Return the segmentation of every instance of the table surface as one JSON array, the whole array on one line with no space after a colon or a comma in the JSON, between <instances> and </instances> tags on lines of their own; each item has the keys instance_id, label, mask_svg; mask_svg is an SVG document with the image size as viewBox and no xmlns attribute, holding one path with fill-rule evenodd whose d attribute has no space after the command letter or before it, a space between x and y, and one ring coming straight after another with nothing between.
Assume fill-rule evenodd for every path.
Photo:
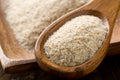
<instances>
[{"instance_id":1,"label":"table surface","mask_svg":"<svg viewBox=\"0 0 120 80\"><path fill-rule=\"evenodd\" d=\"M115 56L111 57L105 59L97 69L90 74L82 78L78 79L79 80L120 80L120 55ZM64 80L56 77L51 76L48 74L37 68L34 70L28 71L28 72L13 74L8 74L3 71L1 67L0 70L0 80Z\"/></svg>"}]
</instances>

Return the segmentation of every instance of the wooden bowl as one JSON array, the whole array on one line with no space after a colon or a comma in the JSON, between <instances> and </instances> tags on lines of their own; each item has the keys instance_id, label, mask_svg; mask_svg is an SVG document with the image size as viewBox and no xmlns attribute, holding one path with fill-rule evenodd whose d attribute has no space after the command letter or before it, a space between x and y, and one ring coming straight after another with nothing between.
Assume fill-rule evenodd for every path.
<instances>
[{"instance_id":1,"label":"wooden bowl","mask_svg":"<svg viewBox=\"0 0 120 80\"><path fill-rule=\"evenodd\" d=\"M104 58L106 54L106 52L108 48L110 41L113 29L113 28L115 21L117 13L115 11L114 14L109 14L109 12L111 12L117 8L119 7L119 5L117 1L115 0L111 0L111 2L106 6L107 3L105 3L109 1L107 0L102 1L102 3L97 5L96 7L95 3L98 3L102 0L94 0L91 4L83 8L79 9L78 9L67 14L58 19L50 25L49 24L48 28L43 31L40 36L38 40L37 41L35 48L36 58L38 63L41 68L51 74L66 78L73 78L82 77L88 74L97 68L100 63L101 63ZM70 20L75 17L79 16L82 15L93 15L98 17L102 20L105 25L109 27L109 32L106 37L106 38L101 47L92 58L91 58L84 63L80 65L72 67L66 67L60 66L48 60L48 59L45 54L44 49L44 44L48 38L50 36L57 30L66 22ZM113 7L111 9L107 9L113 5L118 5L116 6L112 6ZM102 4L102 7L105 7L103 8L101 8L101 7Z\"/></svg>"}]
</instances>

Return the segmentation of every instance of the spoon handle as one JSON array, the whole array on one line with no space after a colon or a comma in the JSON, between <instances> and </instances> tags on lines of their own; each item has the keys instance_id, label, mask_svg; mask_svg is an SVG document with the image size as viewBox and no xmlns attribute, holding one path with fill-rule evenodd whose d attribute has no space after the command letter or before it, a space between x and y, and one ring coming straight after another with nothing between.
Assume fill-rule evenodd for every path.
<instances>
[{"instance_id":1,"label":"spoon handle","mask_svg":"<svg viewBox=\"0 0 120 80\"><path fill-rule=\"evenodd\" d=\"M115 25L115 27L114 27L112 36L109 49L108 50L107 56L111 56L118 55L119 54L120 56L120 8L118 14Z\"/></svg>"},{"instance_id":2,"label":"spoon handle","mask_svg":"<svg viewBox=\"0 0 120 80\"><path fill-rule=\"evenodd\" d=\"M107 18L109 22L110 27L114 28L113 27L118 13L118 11L120 7L120 2L117 0L92 0L94 1L90 4L82 8L83 9L95 10L100 12L104 14L102 15L105 15ZM108 2L109 2L109 3L108 4Z\"/></svg>"}]
</instances>

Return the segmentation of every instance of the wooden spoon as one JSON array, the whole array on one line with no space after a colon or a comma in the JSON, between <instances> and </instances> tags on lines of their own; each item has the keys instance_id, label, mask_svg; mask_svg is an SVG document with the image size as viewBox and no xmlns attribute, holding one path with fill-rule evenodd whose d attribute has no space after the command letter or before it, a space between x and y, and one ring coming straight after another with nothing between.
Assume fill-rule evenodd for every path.
<instances>
[{"instance_id":1,"label":"wooden spoon","mask_svg":"<svg viewBox=\"0 0 120 80\"><path fill-rule=\"evenodd\" d=\"M70 78L75 78L84 76L88 74L97 68L98 66L104 58L109 45L112 33L114 24L115 22L118 10L118 9L120 6L118 0L94 0L92 3L80 9L75 10L65 15L58 19L50 25L47 29L43 31L38 40L35 47L35 52L37 61L40 67L46 71L51 74L57 75L61 77ZM51 35L58 29L66 22L75 17L79 16L81 15L93 15L98 17L102 20L105 25L109 27L109 32L103 44L99 50L98 50L94 56L84 63L80 65L72 67L66 67L60 66L56 64L49 61L44 52L44 48L43 47L45 42L48 38Z\"/></svg>"}]
</instances>

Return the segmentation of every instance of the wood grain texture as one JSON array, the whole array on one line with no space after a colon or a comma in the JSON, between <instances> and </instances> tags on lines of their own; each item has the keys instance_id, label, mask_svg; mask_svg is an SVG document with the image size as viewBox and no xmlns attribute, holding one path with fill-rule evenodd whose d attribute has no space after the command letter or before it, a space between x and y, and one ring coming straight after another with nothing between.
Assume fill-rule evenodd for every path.
<instances>
[{"instance_id":1,"label":"wood grain texture","mask_svg":"<svg viewBox=\"0 0 120 80\"><path fill-rule=\"evenodd\" d=\"M9 25L9 23L6 23L5 19L4 20L5 23L3 24L2 20L1 22L1 16L0 18L0 40L1 38L0 43L4 44L2 43L5 42L5 41L2 40L5 38L6 38L6 43L7 42L10 44L6 45L8 46L6 47L2 45L2 47L0 47L0 59L3 69L7 72L11 73L25 71L27 70L36 68L37 65L36 62L34 55L35 54L30 54L29 56L29 53L25 51L27 53L23 54L25 53L21 53L20 49L19 51L17 51L18 47L20 48L20 46L18 46L17 48L18 43L16 42L15 38L11 37L10 35L13 35L12 31L13 30L7 30L3 27L6 27L2 25ZM111 55L109 56L119 54L118 52L120 52L120 44L117 43L120 41L119 37L120 38L119 34L120 35L119 31L120 33L120 12L119 10L119 15L117 19L115 28L114 32L115 34L113 35L109 51L108 55ZM2 6L2 11L0 11L0 14L3 15L4 9L6 8L6 4L7 0L0 0L0 6ZM12 43L11 41L9 41L8 37L11 38L13 38L13 39ZM13 48L17 49L13 51L12 50ZM1 35L3 35L5 36L3 37L1 37ZM5 52L4 49L8 51ZM110 1L106 2L106 3L110 3L108 2ZM2 48L4 47L5 47L3 50ZM6 15L2 16L3 17L6 17L4 16ZM9 51L10 49L11 53ZM3 32L4 32L6 33L2 33ZM8 34L11 33L12 33L12 34ZM114 38L115 35L115 40ZM7 28L9 28L8 26ZM5 35L3 34L7 34Z\"/></svg>"},{"instance_id":2,"label":"wood grain texture","mask_svg":"<svg viewBox=\"0 0 120 80\"><path fill-rule=\"evenodd\" d=\"M119 8L120 4L117 0L112 0L108 3L110 4L106 3L110 0L94 0L92 3L86 6L79 9L77 9L63 16L57 20L52 23L52 24L48 26L48 28L44 30L42 34L40 36L36 44L35 51L36 58L39 65L42 69L51 74L62 77L67 78L73 78L82 77L88 74L94 70L95 70L104 58L106 54L107 49L110 42L111 37L115 22ZM44 44L45 42L48 38L50 36L66 22L70 20L75 17L79 16L81 15L93 15L98 17L102 20L105 25L109 27L109 32L103 44L99 50L98 50L94 56L84 63L80 65L72 67L66 67L60 66L48 60L44 52ZM107 24L109 23L109 25ZM112 5L114 6L111 6ZM108 23L107 22L108 20Z\"/></svg>"},{"instance_id":3,"label":"wood grain texture","mask_svg":"<svg viewBox=\"0 0 120 80\"><path fill-rule=\"evenodd\" d=\"M117 17L115 26L113 32L112 36L111 43L115 43L120 42L120 35L119 37L120 33L120 7L119 9L118 16Z\"/></svg>"},{"instance_id":4,"label":"wood grain texture","mask_svg":"<svg viewBox=\"0 0 120 80\"><path fill-rule=\"evenodd\" d=\"M120 50L120 7L119 9L118 16L117 17L115 26L113 32L110 44L110 47L109 47L107 56L113 56L119 54Z\"/></svg>"}]
</instances>

